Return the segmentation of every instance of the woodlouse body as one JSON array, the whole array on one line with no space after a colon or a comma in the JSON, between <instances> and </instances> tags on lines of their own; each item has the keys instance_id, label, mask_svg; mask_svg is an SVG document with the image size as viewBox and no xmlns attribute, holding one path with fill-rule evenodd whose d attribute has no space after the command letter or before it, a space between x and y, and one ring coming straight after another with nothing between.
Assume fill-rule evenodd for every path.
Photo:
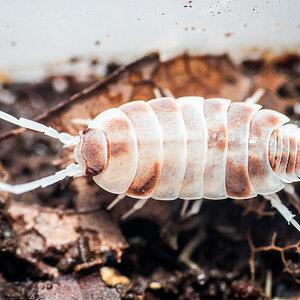
<instances>
[{"instance_id":1,"label":"woodlouse body","mask_svg":"<svg viewBox=\"0 0 300 300\"><path fill-rule=\"evenodd\" d=\"M142 199L152 198L160 200L172 200L178 198L189 200L204 198L211 199L224 199L228 197L242 199L255 197L257 194L266 195L275 193L283 188L285 183L299 180L300 172L300 130L295 125L287 124L289 118L273 110L261 109L260 105L243 102L232 103L226 99L205 99L198 97L184 97L177 99L166 97L145 102L141 101L130 102L118 108L113 108L103 112L90 122L89 128L81 133L81 142L75 147L76 160L88 175L92 175L95 182L104 189L115 194L125 194L131 197Z\"/></svg>"},{"instance_id":2,"label":"woodlouse body","mask_svg":"<svg viewBox=\"0 0 300 300\"><path fill-rule=\"evenodd\" d=\"M218 200L228 198L245 199L254 197L258 194L264 195L281 214L300 231L300 226L293 218L294 216L280 200L275 193L283 188L290 194L294 193L293 188L284 184L300 180L300 130L296 125L286 124L290 118L272 110L262 109L260 105L254 104L263 93L259 89L256 94L244 101L232 103L227 99L205 99L198 97L183 97L176 100L172 97L158 98L147 102L141 101L130 102L118 108L108 109L89 122L89 127L75 136L58 132L52 128L24 118L18 119L0 110L0 118L19 126L41 132L59 140L68 147L75 146L74 155L77 164L73 163L53 175L24 184L14 185L0 182L0 190L18 194L33 190L39 187L45 187L68 177L76 177L84 175L92 176L95 182L105 190L120 195L109 205L108 210L126 195L140 199L122 218L127 217L144 205L149 198L160 200L172 200L179 198L186 200L183 205L182 214L187 216L198 212L203 201L195 201L190 211L186 213L187 201L205 198Z\"/></svg>"}]
</instances>

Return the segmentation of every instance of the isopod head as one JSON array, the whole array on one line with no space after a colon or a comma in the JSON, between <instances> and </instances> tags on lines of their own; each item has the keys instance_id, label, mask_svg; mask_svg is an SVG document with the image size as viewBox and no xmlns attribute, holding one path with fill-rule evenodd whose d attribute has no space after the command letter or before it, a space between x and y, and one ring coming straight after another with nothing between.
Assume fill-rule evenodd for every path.
<instances>
[{"instance_id":1,"label":"isopod head","mask_svg":"<svg viewBox=\"0 0 300 300\"><path fill-rule=\"evenodd\" d=\"M74 150L75 158L76 162L80 164L84 170L86 175L95 176L99 174L104 170L107 165L108 159L108 146L106 134L102 130L93 128L88 128L81 132L80 133L80 143L76 146Z\"/></svg>"}]
</instances>

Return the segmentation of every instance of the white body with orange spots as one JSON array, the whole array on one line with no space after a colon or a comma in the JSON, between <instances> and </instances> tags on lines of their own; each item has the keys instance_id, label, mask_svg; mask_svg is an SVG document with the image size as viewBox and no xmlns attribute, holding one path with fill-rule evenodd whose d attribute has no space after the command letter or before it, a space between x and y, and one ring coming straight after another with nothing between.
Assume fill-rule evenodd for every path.
<instances>
[{"instance_id":1,"label":"white body with orange spots","mask_svg":"<svg viewBox=\"0 0 300 300\"><path fill-rule=\"evenodd\" d=\"M284 182L298 181L300 173L300 130L293 125L283 125L290 120L286 116L271 110L261 109L261 105L237 102L233 103L226 99L205 99L198 97L184 97L176 100L172 98L161 98L148 101L134 101L117 108L110 109L98 115L89 125L90 130L95 129L105 133L107 140L107 159L101 170L93 179L103 189L116 194L125 194L131 197L143 199L150 198L161 200L172 200L178 198L189 200L204 198L211 199L224 199L228 197L242 199L254 197L258 194L266 195L275 193L284 187ZM84 156L81 143L76 151ZM97 161L91 166L92 170L97 165Z\"/></svg>"},{"instance_id":2,"label":"white body with orange spots","mask_svg":"<svg viewBox=\"0 0 300 300\"><path fill-rule=\"evenodd\" d=\"M300 173L300 130L296 125L286 124L290 118L272 110L261 109L261 106L253 103L262 95L263 91L259 90L244 102L231 103L228 99L205 99L198 97L183 97L176 100L170 97L151 100L147 102L141 101L130 102L120 107L106 110L89 123L89 127L77 136L61 133L50 127L24 118L18 119L0 110L0 119L22 127L41 132L59 140L68 147L75 146L74 155L76 163L72 163L64 169L52 175L25 184L11 185L0 181L0 190L19 194L50 185L67 177L76 177L86 175L92 176L95 182L105 190L120 195L110 204L109 209L126 195L140 199L122 218L127 217L144 205L149 198L160 200L173 200L179 198L184 200L233 198L242 199L252 198L259 194L270 200L272 205L300 232L300 227L292 214L275 193L285 187L285 183L299 181ZM196 201L189 213L193 214L199 211L202 201ZM182 212L187 208L185 201Z\"/></svg>"}]
</instances>

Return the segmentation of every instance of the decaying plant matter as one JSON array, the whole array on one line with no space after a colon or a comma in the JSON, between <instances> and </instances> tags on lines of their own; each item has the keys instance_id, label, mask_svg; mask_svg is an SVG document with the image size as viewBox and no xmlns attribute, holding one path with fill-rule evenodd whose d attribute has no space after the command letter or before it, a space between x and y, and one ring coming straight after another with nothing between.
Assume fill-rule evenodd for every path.
<instances>
[{"instance_id":1,"label":"decaying plant matter","mask_svg":"<svg viewBox=\"0 0 300 300\"><path fill-rule=\"evenodd\" d=\"M180 201L168 202L150 201L128 221L121 224L122 234L117 226L121 215L135 202L127 197L108 214L105 208L115 196L101 190L87 178L78 179L14 198L2 193L0 236L0 250L1 292L3 297L36 298L51 299L53 292L64 294L57 286L69 286L74 296L81 294L82 299L94 291L94 287L86 288L87 283L101 287L102 295L107 295L106 299L134 299L139 296L148 299L166 299L235 298L262 299L266 297L263 291L272 278L272 295L287 297L298 291L296 267L299 261L298 233L287 225L278 215L269 216L261 199L241 201L204 202L201 213L190 220L180 221L179 214L181 205ZM119 68L103 80L90 85L95 79L80 84L68 78L69 88L62 93L54 92L53 77L38 85L25 85L7 84L2 88L15 99L14 105L0 99L0 108L16 116L35 117L40 114L36 119L59 130L75 134L84 127L70 123L73 118L92 118L104 110L134 100L148 100L154 97L155 87L163 94L169 90L175 97L190 95L208 97L223 97L241 101L261 87L266 91L259 104L286 114L296 122L299 116L297 106L300 96L300 59L296 57L279 58L269 61L247 61L235 66L226 56L206 56L196 57L186 54L161 63L158 55L154 54L143 58L133 64ZM4 167L0 169L1 180L7 180L7 172L14 178L14 182L24 182L50 174L56 169L51 162L63 168L71 159L71 152L64 151L64 156L56 143L44 137L26 132L1 141L0 159ZM299 210L299 203L293 198L288 199L283 192L281 196L295 213ZM102 266L116 270L113 274L117 279L108 281ZM266 241L271 240L274 232L278 233L276 245L265 248ZM68 99L78 86L90 86ZM0 135L5 136L11 127L0 127ZM89 214L75 214L76 211L94 210L99 210ZM250 283L253 272L255 266L255 282ZM255 260L251 259L251 271L247 260L255 256ZM119 256L124 253L120 264L116 260ZM191 257L182 251L187 249L191 253ZM119 281L123 274L128 280ZM270 288L265 290L270 297Z\"/></svg>"}]
</instances>

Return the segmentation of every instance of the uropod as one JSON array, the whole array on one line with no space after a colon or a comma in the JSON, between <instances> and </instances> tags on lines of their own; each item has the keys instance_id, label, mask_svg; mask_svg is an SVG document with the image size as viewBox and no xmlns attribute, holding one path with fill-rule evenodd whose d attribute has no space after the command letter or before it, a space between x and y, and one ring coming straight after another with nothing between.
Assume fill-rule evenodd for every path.
<instances>
[{"instance_id":1,"label":"uropod","mask_svg":"<svg viewBox=\"0 0 300 300\"><path fill-rule=\"evenodd\" d=\"M24 193L40 187L46 187L67 177L92 176L95 183L105 190L120 195L110 204L109 209L126 196L138 199L134 206L123 217L128 216L143 206L149 198L160 200L173 200L179 198L184 200L183 213L187 215L198 212L203 199L219 200L228 198L239 199L247 199L262 195L291 223L300 231L300 227L293 215L280 200L276 193L284 188L291 194L294 189L289 184L300 180L300 130L296 125L290 124L287 116L273 110L264 109L256 103L263 93L262 89L258 91L244 102L232 102L228 99L204 99L200 97L183 97L176 99L169 97L158 98L148 101L133 101L116 108L109 109L101 113L92 120L73 120L89 125L76 136L72 136L67 133L60 133L51 127L23 118L18 119L0 110L0 119L25 128L41 132L51 137L58 139L67 147L74 147L75 162L55 174L29 183L14 185L0 182L0 190L18 194ZM189 211L185 211L191 200L195 200Z\"/></svg>"}]
</instances>

